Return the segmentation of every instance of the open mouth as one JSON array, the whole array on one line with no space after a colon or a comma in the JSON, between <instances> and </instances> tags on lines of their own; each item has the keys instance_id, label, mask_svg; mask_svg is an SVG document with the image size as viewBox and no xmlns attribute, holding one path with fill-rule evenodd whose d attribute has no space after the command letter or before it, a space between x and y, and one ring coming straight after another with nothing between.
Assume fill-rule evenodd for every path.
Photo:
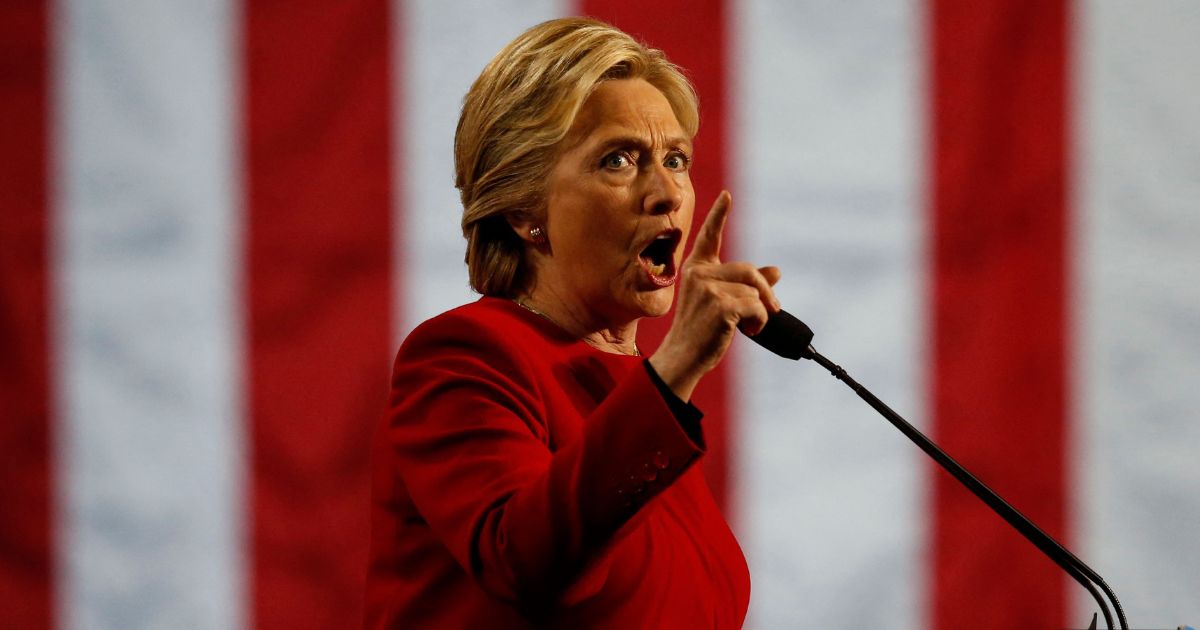
<instances>
[{"instance_id":1,"label":"open mouth","mask_svg":"<svg viewBox=\"0 0 1200 630\"><path fill-rule=\"evenodd\" d=\"M674 283L676 276L675 253L680 244L682 236L681 230L675 228L662 231L639 253L640 262L652 281L659 286L668 286Z\"/></svg>"}]
</instances>

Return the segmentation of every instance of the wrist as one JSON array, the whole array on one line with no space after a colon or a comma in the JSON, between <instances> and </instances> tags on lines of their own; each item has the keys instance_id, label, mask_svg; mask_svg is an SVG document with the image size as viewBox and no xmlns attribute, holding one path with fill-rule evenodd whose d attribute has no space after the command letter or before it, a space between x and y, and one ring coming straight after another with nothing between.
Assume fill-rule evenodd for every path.
<instances>
[{"instance_id":1,"label":"wrist","mask_svg":"<svg viewBox=\"0 0 1200 630\"><path fill-rule=\"evenodd\" d=\"M700 375L695 373L694 363L678 360L661 349L647 360L666 386L682 401L690 401L692 394L700 379Z\"/></svg>"}]
</instances>

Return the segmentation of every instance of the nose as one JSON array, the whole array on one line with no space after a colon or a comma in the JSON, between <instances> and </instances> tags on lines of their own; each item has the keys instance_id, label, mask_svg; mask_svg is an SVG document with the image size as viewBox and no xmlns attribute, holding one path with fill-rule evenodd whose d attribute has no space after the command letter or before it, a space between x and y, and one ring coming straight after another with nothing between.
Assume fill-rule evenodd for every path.
<instances>
[{"instance_id":1,"label":"nose","mask_svg":"<svg viewBox=\"0 0 1200 630\"><path fill-rule=\"evenodd\" d=\"M683 202L684 191L678 178L681 174L670 170L658 163L649 172L647 186L643 200L644 211L649 214L668 214L679 209Z\"/></svg>"}]
</instances>

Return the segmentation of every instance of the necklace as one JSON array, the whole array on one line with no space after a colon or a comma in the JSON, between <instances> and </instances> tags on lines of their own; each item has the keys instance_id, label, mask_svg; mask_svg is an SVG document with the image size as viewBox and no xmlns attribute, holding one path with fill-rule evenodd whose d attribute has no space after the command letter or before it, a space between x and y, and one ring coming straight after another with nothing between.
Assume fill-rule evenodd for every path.
<instances>
[{"instance_id":1,"label":"necklace","mask_svg":"<svg viewBox=\"0 0 1200 630\"><path fill-rule=\"evenodd\" d=\"M553 324L557 327L563 330L568 330L560 324L554 319L547 314L533 307L520 298L512 298L512 301L519 306L530 312L542 317ZM634 353L630 355L626 353L620 353L628 356L635 356L640 357L642 354L635 341L634 344ZM584 342L592 345L585 337Z\"/></svg>"}]
</instances>

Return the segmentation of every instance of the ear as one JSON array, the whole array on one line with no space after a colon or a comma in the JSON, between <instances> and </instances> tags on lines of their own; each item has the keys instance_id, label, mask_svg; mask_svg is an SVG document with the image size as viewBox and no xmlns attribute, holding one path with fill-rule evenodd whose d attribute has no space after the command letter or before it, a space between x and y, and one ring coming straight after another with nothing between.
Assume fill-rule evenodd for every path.
<instances>
[{"instance_id":1,"label":"ear","mask_svg":"<svg viewBox=\"0 0 1200 630\"><path fill-rule=\"evenodd\" d=\"M546 227L540 222L523 213L513 213L504 217L518 237L533 247L543 247L547 245L548 241L548 236L546 232Z\"/></svg>"},{"instance_id":2,"label":"ear","mask_svg":"<svg viewBox=\"0 0 1200 630\"><path fill-rule=\"evenodd\" d=\"M538 224L530 217L524 213L511 213L504 216L506 220L517 236L527 243L533 244L533 239L530 234L531 230Z\"/></svg>"}]
</instances>

